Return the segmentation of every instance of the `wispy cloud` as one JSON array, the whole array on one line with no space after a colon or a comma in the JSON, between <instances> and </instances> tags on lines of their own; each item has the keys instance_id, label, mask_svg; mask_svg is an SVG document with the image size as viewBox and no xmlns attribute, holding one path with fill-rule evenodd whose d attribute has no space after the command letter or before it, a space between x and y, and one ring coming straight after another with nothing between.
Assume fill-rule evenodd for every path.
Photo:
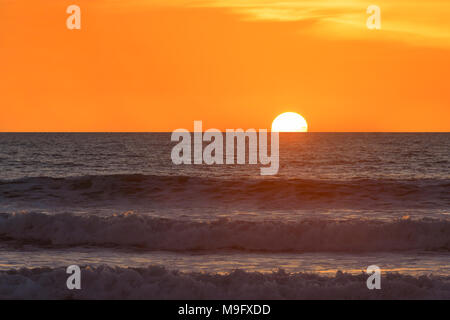
<instances>
[{"instance_id":1,"label":"wispy cloud","mask_svg":"<svg viewBox=\"0 0 450 320\"><path fill-rule=\"evenodd\" d=\"M446 0L425 1L421 0L382 0L374 2L359 0L338 1L334 0L319 0L315 1L301 0L207 0L203 1L179 1L183 6L227 8L241 15L245 20L266 21L296 21L311 20L317 22L314 27L319 34L355 38L367 37L369 32L366 28L366 22L367 18L366 9L370 4L376 4L381 8L382 24L382 31L376 31L381 39L385 39L412 42L421 45L434 45L450 47L450 2Z\"/></svg>"},{"instance_id":2,"label":"wispy cloud","mask_svg":"<svg viewBox=\"0 0 450 320\"><path fill-rule=\"evenodd\" d=\"M135 5L144 6L206 8L222 8L237 14L246 21L273 21L284 22L309 21L315 23L303 24L303 32L308 32L318 36L338 38L385 40L404 42L415 45L450 48L450 1L446 0L373 0L348 0L342 1L334 0L207 0L104 0L104 3L131 6ZM381 9L382 29L374 31L366 29L366 21L368 17L366 10L368 6L373 4L378 5Z\"/></svg>"}]
</instances>

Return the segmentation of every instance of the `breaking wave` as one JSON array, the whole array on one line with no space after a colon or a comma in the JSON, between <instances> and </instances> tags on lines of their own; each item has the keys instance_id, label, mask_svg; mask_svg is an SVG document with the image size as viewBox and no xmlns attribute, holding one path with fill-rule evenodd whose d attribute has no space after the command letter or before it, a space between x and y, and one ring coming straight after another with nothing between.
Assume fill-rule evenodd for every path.
<instances>
[{"instance_id":1,"label":"breaking wave","mask_svg":"<svg viewBox=\"0 0 450 320\"><path fill-rule=\"evenodd\" d=\"M224 203L233 204L233 207L248 206L260 208L297 209L310 206L315 208L324 206L362 208L373 208L378 206L426 208L435 207L441 208L450 206L450 180L409 180L363 179L344 181L289 179L282 178L264 179L228 179L180 176L162 176L131 174L122 175L88 176L60 178L42 177L27 178L10 181L0 181L0 202L9 203L18 201L48 203L52 205L75 205L81 203L95 203L101 201L112 203L128 201L133 203L159 207L176 206L180 207L220 205Z\"/></svg>"},{"instance_id":2,"label":"breaking wave","mask_svg":"<svg viewBox=\"0 0 450 320\"><path fill-rule=\"evenodd\" d=\"M330 277L307 273L287 273L282 270L270 273L247 272L243 270L236 270L226 274L204 273L186 273L155 266L144 268L128 268L101 266L97 267L87 266L82 268L82 290L66 290L67 275L64 268L46 268L13 270L0 272L0 299L187 299L191 300L204 299L450 299L450 277L423 276L417 277L395 273L388 273L382 276L382 290L368 290L366 286L367 274L353 275L338 271L334 277Z\"/></svg>"},{"instance_id":3,"label":"breaking wave","mask_svg":"<svg viewBox=\"0 0 450 320\"><path fill-rule=\"evenodd\" d=\"M159 218L133 213L125 213L106 216L62 214L52 215L40 213L13 213L0 215L0 240L3 244L14 243L27 243L35 245L56 246L62 247L69 246L130 247L146 250L188 251L203 250L211 251L226 250L281 252L380 252L415 250L450 251L450 221L439 219L403 219L388 221L355 218L343 220L334 220L318 218L305 219L298 221L251 221L220 219L206 222Z\"/></svg>"}]
</instances>

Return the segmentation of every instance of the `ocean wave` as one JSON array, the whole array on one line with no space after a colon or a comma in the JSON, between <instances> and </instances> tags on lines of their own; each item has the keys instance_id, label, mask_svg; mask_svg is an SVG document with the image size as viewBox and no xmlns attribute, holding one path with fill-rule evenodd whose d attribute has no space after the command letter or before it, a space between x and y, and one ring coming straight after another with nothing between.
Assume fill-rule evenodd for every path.
<instances>
[{"instance_id":1,"label":"ocean wave","mask_svg":"<svg viewBox=\"0 0 450 320\"><path fill-rule=\"evenodd\" d=\"M395 273L382 274L381 290L368 290L366 286L367 275L362 273L356 276L338 271L335 276L330 277L309 273L287 273L282 270L270 273L247 272L243 270L236 270L226 274L204 273L185 273L156 266L150 266L146 268L127 268L103 266L95 267L86 266L81 268L81 290L67 290L66 285L67 275L64 268L54 268L20 269L0 272L0 299L191 299L335 299L450 299L450 277L424 276L416 277Z\"/></svg>"},{"instance_id":2,"label":"ocean wave","mask_svg":"<svg viewBox=\"0 0 450 320\"><path fill-rule=\"evenodd\" d=\"M62 247L69 246L130 247L146 250L188 251L203 250L211 251L224 250L287 252L389 252L413 250L450 251L450 221L441 219L404 219L389 221L355 218L343 220L335 220L320 218L312 218L295 221L281 221L271 220L251 221L224 219L209 221L197 221L159 218L133 213L124 213L107 216L63 214L51 215L40 213L14 213L0 215L0 238L3 243L26 243L35 245L56 246Z\"/></svg>"},{"instance_id":3,"label":"ocean wave","mask_svg":"<svg viewBox=\"0 0 450 320\"><path fill-rule=\"evenodd\" d=\"M7 204L16 202L39 203L55 205L68 205L93 204L104 201L111 204L127 202L148 207L186 207L219 206L225 204L232 204L234 208L246 207L259 208L298 209L311 207L356 208L397 207L428 208L450 207L450 180L418 180L404 181L380 179L363 179L347 181L311 180L277 178L269 179L227 179L180 176L162 176L131 174L118 175L88 176L59 178L43 177L26 178L12 181L0 181L0 202Z\"/></svg>"}]
</instances>

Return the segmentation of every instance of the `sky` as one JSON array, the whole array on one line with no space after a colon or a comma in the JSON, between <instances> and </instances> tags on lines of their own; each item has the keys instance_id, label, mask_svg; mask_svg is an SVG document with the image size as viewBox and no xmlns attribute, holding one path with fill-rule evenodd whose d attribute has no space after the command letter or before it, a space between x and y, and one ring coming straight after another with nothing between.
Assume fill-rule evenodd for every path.
<instances>
[{"instance_id":1,"label":"sky","mask_svg":"<svg viewBox=\"0 0 450 320\"><path fill-rule=\"evenodd\" d=\"M121 132L172 131L178 128L193 130L193 120L202 120L204 129L249 128L270 129L272 120L283 111L299 112L308 122L309 130L318 132L429 131L450 131L450 1L385 0L372 2L356 0L339 1L267 0L84 0L58 1L0 0L0 131L58 131ZM66 7L76 3L81 9L81 30L69 30L66 26ZM368 30L366 8L373 3L381 8L381 30Z\"/></svg>"}]
</instances>

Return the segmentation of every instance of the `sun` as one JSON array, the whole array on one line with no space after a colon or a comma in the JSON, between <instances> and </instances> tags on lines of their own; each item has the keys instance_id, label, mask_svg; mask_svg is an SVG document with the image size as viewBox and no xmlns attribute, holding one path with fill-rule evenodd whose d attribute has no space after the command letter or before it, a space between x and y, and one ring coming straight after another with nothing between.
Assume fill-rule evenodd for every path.
<instances>
[{"instance_id":1,"label":"sun","mask_svg":"<svg viewBox=\"0 0 450 320\"><path fill-rule=\"evenodd\" d=\"M293 112L285 112L276 117L272 123L272 132L307 132L308 128L308 125L306 121L300 114Z\"/></svg>"}]
</instances>

